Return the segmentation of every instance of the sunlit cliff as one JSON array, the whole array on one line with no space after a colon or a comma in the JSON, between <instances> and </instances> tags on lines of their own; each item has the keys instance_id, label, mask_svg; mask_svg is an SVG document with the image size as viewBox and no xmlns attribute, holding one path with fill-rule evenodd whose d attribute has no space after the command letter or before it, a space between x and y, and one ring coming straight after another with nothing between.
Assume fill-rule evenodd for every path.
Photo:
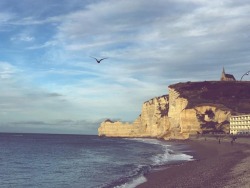
<instances>
[{"instance_id":1,"label":"sunlit cliff","mask_svg":"<svg viewBox=\"0 0 250 188\"><path fill-rule=\"evenodd\" d=\"M150 137L168 139L186 139L192 134L215 132L220 132L229 133L229 119L231 115L238 114L250 113L250 82L240 82L234 81L230 82L216 81L192 82L173 84L168 87L168 95L157 97L145 102L142 106L141 115L132 123L113 122L109 120L102 122L98 130L99 136L116 137Z\"/></svg>"}]
</instances>

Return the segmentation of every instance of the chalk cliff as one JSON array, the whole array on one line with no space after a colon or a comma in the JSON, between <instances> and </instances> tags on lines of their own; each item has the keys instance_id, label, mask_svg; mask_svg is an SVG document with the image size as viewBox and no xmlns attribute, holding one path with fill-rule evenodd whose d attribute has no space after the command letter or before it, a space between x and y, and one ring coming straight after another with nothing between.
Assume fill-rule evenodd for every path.
<instances>
[{"instance_id":1,"label":"chalk cliff","mask_svg":"<svg viewBox=\"0 0 250 188\"><path fill-rule=\"evenodd\" d=\"M109 120L102 122L98 130L99 136L118 137L150 137L168 139L184 139L188 138L190 134L217 132L229 133L229 119L231 114L246 113L250 113L250 82L189 82L170 85L168 89L170 95L165 95L151 99L143 104L140 116L132 123L113 122Z\"/></svg>"},{"instance_id":2,"label":"chalk cliff","mask_svg":"<svg viewBox=\"0 0 250 188\"><path fill-rule=\"evenodd\" d=\"M154 98L148 101L144 102L143 106L142 107L142 112L141 114L132 124L119 122L112 122L111 120L107 120L101 123L101 125L98 130L98 133L100 136L117 137L161 137L168 131L170 126L169 122L169 118L167 117L168 109L168 95L164 95L164 96Z\"/></svg>"}]
</instances>

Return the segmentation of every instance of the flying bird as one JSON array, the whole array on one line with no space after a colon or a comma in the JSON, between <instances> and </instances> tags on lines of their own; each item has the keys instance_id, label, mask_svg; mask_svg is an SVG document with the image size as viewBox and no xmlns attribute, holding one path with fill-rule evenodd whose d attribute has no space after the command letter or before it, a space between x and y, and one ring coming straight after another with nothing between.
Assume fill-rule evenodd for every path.
<instances>
[{"instance_id":1,"label":"flying bird","mask_svg":"<svg viewBox=\"0 0 250 188\"><path fill-rule=\"evenodd\" d=\"M98 59L94 57L90 57L94 59L95 59L97 63L99 63L103 60L108 58L103 58L98 60Z\"/></svg>"}]
</instances>

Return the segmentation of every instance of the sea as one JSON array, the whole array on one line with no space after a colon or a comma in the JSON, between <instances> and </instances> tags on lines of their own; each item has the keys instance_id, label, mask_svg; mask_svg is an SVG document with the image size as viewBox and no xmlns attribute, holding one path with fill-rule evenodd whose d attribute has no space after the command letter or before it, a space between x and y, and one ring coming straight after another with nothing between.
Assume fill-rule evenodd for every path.
<instances>
[{"instance_id":1,"label":"sea","mask_svg":"<svg viewBox=\"0 0 250 188\"><path fill-rule=\"evenodd\" d=\"M145 138L114 138L100 137L93 135L71 135L49 134L34 134L0 133L0 187L3 188L81 188L132 188L146 181L145 174L153 170L159 170L166 167L167 164L180 163L193 160L192 151L188 145L155 139Z\"/></svg>"}]
</instances>

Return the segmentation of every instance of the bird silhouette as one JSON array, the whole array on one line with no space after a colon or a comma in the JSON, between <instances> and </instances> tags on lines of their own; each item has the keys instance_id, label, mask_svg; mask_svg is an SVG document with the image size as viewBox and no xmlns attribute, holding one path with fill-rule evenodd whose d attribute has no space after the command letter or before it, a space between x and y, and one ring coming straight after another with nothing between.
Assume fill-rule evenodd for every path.
<instances>
[{"instance_id":1,"label":"bird silhouette","mask_svg":"<svg viewBox=\"0 0 250 188\"><path fill-rule=\"evenodd\" d=\"M108 58L103 58L98 60L97 58L89 56L94 59L95 59L97 63L99 63L103 60Z\"/></svg>"}]
</instances>

